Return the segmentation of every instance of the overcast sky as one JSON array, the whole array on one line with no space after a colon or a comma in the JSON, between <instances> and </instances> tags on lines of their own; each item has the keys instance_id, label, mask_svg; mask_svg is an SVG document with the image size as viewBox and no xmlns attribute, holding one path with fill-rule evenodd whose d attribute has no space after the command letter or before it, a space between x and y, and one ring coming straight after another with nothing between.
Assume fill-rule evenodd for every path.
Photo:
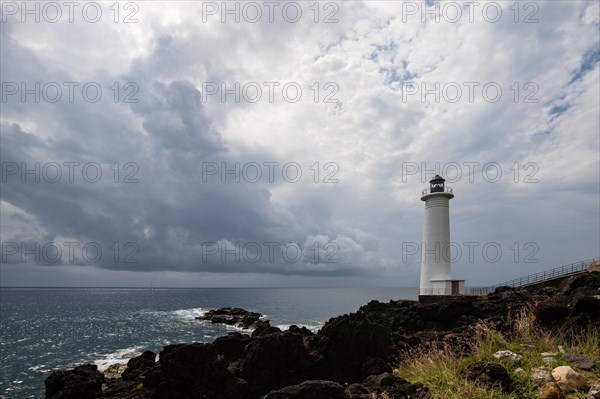
<instances>
[{"instance_id":1,"label":"overcast sky","mask_svg":"<svg viewBox=\"0 0 600 399\"><path fill-rule=\"evenodd\" d=\"M467 279L467 286L488 285L600 255L600 236L600 74L599 1L434 2L409 1L279 2L211 2L110 2L42 3L2 2L1 66L2 82L1 145L2 179L0 194L2 257L0 272L2 286L175 286L187 287L288 286L418 286L424 208L421 193L436 172L442 173L456 195L450 202L453 277Z\"/></svg>"}]
</instances>

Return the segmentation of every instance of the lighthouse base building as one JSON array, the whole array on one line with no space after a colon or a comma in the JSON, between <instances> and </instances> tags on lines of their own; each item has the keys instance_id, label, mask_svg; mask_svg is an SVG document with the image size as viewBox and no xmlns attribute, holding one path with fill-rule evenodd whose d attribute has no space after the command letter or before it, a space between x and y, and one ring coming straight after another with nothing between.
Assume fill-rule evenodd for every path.
<instances>
[{"instance_id":1,"label":"lighthouse base building","mask_svg":"<svg viewBox=\"0 0 600 399\"><path fill-rule=\"evenodd\" d=\"M421 248L420 292L419 300L436 299L445 296L463 295L465 291L464 286L464 280L451 279L449 202L454 196L451 188L445 186L445 180L437 174L430 182L430 187L422 192L421 200L425 202L425 215L423 237Z\"/></svg>"}]
</instances>

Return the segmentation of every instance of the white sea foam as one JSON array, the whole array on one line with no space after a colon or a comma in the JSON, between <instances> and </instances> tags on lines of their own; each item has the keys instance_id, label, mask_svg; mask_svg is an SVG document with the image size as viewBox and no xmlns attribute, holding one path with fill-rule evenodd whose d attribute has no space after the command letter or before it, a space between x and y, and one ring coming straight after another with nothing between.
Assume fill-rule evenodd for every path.
<instances>
[{"instance_id":1,"label":"white sea foam","mask_svg":"<svg viewBox=\"0 0 600 399\"><path fill-rule=\"evenodd\" d=\"M32 366L27 369L31 371L43 373L51 371L51 370L48 366L44 364L39 364L41 365L33 366Z\"/></svg>"},{"instance_id":2,"label":"white sea foam","mask_svg":"<svg viewBox=\"0 0 600 399\"><path fill-rule=\"evenodd\" d=\"M181 309L173 311L151 311L145 310L140 313L164 317L169 317L181 320L192 320L196 317L206 315L207 310L200 308L192 308L188 309Z\"/></svg>"},{"instance_id":3,"label":"white sea foam","mask_svg":"<svg viewBox=\"0 0 600 399\"><path fill-rule=\"evenodd\" d=\"M250 333L254 331L254 329L252 328L244 328L236 325L220 324L221 325L225 327L226 329L241 332Z\"/></svg>"},{"instance_id":4,"label":"white sea foam","mask_svg":"<svg viewBox=\"0 0 600 399\"><path fill-rule=\"evenodd\" d=\"M103 355L101 358L94 361L94 364L97 365L99 370L103 371L111 365L119 363L124 364L130 359L139 355L142 354L145 348L141 346L135 346L127 348L118 350L112 353Z\"/></svg>"},{"instance_id":5,"label":"white sea foam","mask_svg":"<svg viewBox=\"0 0 600 399\"><path fill-rule=\"evenodd\" d=\"M323 324L316 325L300 324L280 324L275 327L277 327L283 331L287 330L293 325L295 325L301 328L302 327L306 327L306 328L314 333L318 332L323 325Z\"/></svg>"},{"instance_id":6,"label":"white sea foam","mask_svg":"<svg viewBox=\"0 0 600 399\"><path fill-rule=\"evenodd\" d=\"M183 309L172 312L175 317L183 319L189 319L193 320L194 318L200 316L204 316L206 313L208 311L202 308L192 308L190 309Z\"/></svg>"}]
</instances>

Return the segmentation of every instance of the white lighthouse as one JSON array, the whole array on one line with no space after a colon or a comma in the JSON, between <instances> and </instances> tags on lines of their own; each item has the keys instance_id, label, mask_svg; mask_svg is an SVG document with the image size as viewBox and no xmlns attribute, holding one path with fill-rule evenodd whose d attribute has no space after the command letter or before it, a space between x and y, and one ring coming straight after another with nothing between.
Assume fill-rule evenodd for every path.
<instances>
[{"instance_id":1,"label":"white lighthouse","mask_svg":"<svg viewBox=\"0 0 600 399\"><path fill-rule=\"evenodd\" d=\"M454 196L451 188L445 186L445 180L437 174L430 182L430 187L422 192L421 200L425 202L425 215L423 236L421 247L420 298L424 297L446 295L457 295L464 294L464 280L451 280L451 254L449 208L449 202Z\"/></svg>"}]
</instances>

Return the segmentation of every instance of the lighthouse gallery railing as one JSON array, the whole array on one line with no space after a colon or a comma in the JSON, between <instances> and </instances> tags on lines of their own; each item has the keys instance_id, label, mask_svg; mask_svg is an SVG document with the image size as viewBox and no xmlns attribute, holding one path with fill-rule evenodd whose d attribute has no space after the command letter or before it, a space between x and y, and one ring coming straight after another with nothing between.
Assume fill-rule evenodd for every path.
<instances>
[{"instance_id":1,"label":"lighthouse gallery railing","mask_svg":"<svg viewBox=\"0 0 600 399\"><path fill-rule=\"evenodd\" d=\"M454 193L451 187L449 187L445 186L443 191L439 189L438 190L440 191L435 191L435 188L433 192L433 193L440 192ZM422 196L432 193L432 189L430 188L428 188L422 191Z\"/></svg>"},{"instance_id":2,"label":"lighthouse gallery railing","mask_svg":"<svg viewBox=\"0 0 600 399\"><path fill-rule=\"evenodd\" d=\"M598 262L599 260L595 258L562 266L542 272L537 273L491 286L480 288L466 288L466 295L484 295L493 292L496 288L505 286L512 287L521 287L552 280L558 278L583 271L590 267L594 262Z\"/></svg>"}]
</instances>

